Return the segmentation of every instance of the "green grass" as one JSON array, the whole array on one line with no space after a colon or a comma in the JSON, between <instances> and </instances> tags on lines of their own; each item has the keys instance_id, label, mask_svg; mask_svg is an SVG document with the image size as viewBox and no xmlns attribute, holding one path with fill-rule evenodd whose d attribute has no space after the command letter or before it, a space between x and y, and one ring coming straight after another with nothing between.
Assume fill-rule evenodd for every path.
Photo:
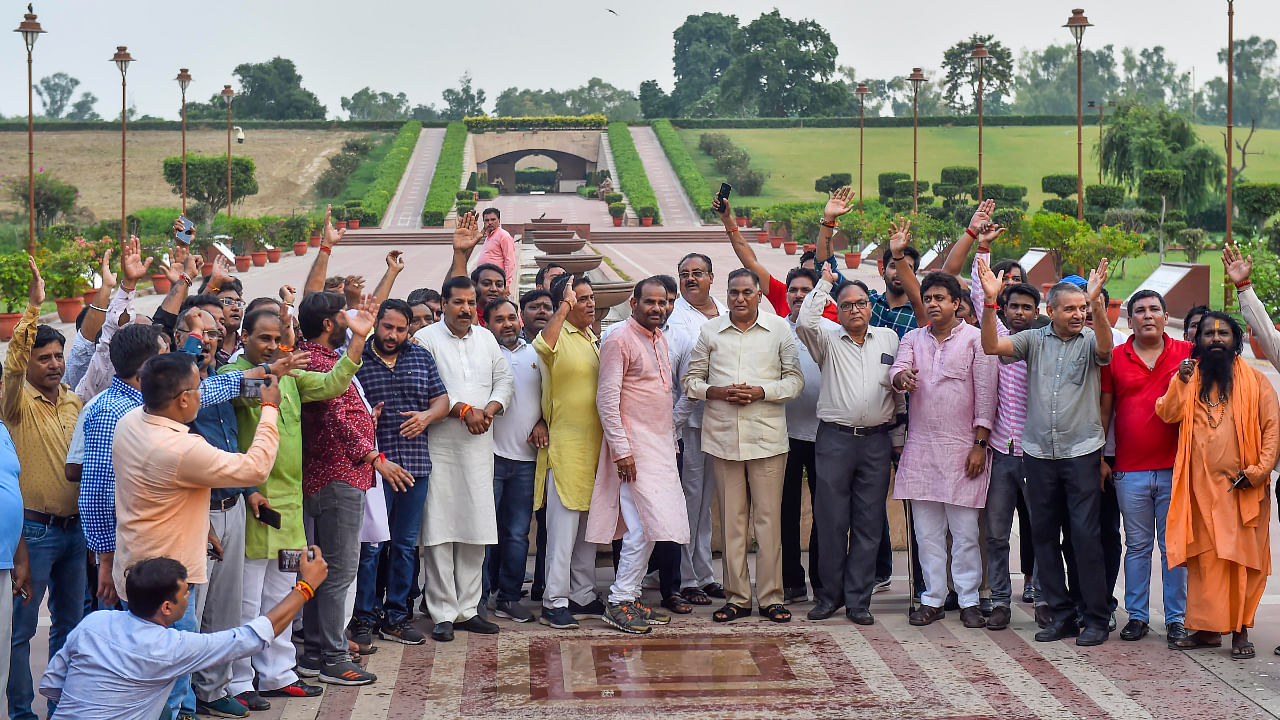
<instances>
[{"instance_id":1,"label":"green grass","mask_svg":"<svg viewBox=\"0 0 1280 720\"><path fill-rule=\"evenodd\" d=\"M1106 287L1112 299L1124 299L1134 292L1138 287L1159 265L1158 252L1149 252L1141 256L1125 260L1125 277L1120 277L1119 268L1113 264ZM1206 250L1199 255L1197 263L1209 265L1210 273L1209 304L1213 309L1223 309L1223 297L1222 286L1224 271L1217 250ZM1185 254L1179 250L1166 252L1165 262L1186 262Z\"/></svg>"},{"instance_id":2,"label":"green grass","mask_svg":"<svg viewBox=\"0 0 1280 720\"><path fill-rule=\"evenodd\" d=\"M467 130L463 122L452 122L448 125L432 180L424 202L422 221L424 226L442 226L445 218L454 205L456 194L460 187Z\"/></svg>"},{"instance_id":3,"label":"green grass","mask_svg":"<svg viewBox=\"0 0 1280 720\"><path fill-rule=\"evenodd\" d=\"M383 161L376 167L373 180L362 197L362 207L366 213L372 213L381 223L382 217L400 182L415 148L421 129L421 122L411 121L405 124L388 146L388 150Z\"/></svg>"},{"instance_id":4,"label":"green grass","mask_svg":"<svg viewBox=\"0 0 1280 720\"><path fill-rule=\"evenodd\" d=\"M789 201L814 201L822 197L812 189L815 178L834 172L852 172L856 190L858 167L858 128L793 128L789 129L726 129L713 131L724 133L751 155L753 167L771 173L760 196L750 198L749 204L760 206ZM1042 176L1057 173L1074 174L1076 165L1076 128L1070 127L987 126L984 130L984 182L1027 186L1029 210L1035 211L1047 196L1039 189ZM942 167L954 165L977 166L977 127L936 127L919 129L919 179L937 182ZM912 172L912 128L875 128L865 130L864 192L867 198L877 197L876 176L883 171ZM1280 130L1258 130L1249 147L1251 153L1244 175L1252 182L1280 182ZM679 130L679 135L713 193L724 178L715 169L712 159L696 147L703 130ZM1097 128L1084 129L1084 184L1097 183ZM1214 148L1223 148L1219 127L1198 126L1199 135ZM1237 140L1248 134L1237 129Z\"/></svg>"},{"instance_id":5,"label":"green grass","mask_svg":"<svg viewBox=\"0 0 1280 720\"><path fill-rule=\"evenodd\" d=\"M654 224L661 224L657 201L626 122L615 122L608 125L608 133L610 148L618 175L617 179L619 190L624 193L634 212L643 207L651 207L654 211Z\"/></svg>"},{"instance_id":6,"label":"green grass","mask_svg":"<svg viewBox=\"0 0 1280 720\"><path fill-rule=\"evenodd\" d=\"M394 134L390 133L370 133L364 137L374 143L370 153L364 157L359 165L348 179L347 185L343 192L334 198L321 198L316 201L316 208L322 211L327 204L338 206L348 201L360 200L371 187L376 179L379 166L390 150Z\"/></svg>"}]
</instances>

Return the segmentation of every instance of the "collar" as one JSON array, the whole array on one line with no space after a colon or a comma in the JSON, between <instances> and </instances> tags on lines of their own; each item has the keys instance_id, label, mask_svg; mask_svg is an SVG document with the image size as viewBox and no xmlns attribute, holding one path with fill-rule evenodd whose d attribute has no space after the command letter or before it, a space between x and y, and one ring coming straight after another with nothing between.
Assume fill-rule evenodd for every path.
<instances>
[{"instance_id":1,"label":"collar","mask_svg":"<svg viewBox=\"0 0 1280 720\"><path fill-rule=\"evenodd\" d=\"M1130 335L1126 341L1115 348L1118 351L1136 360L1146 368L1145 362L1138 358L1135 341L1135 336ZM1173 339L1166 333L1162 333L1163 343L1163 347L1157 359L1156 365L1159 365L1160 362L1173 346Z\"/></svg>"},{"instance_id":2,"label":"collar","mask_svg":"<svg viewBox=\"0 0 1280 720\"><path fill-rule=\"evenodd\" d=\"M926 326L926 331L930 337L934 338L937 342L942 343L947 341L956 336L958 333L963 332L964 327L968 326L968 323L958 319L956 324L951 331L945 338L938 340L936 336L927 328L931 328L932 323Z\"/></svg>"},{"instance_id":3,"label":"collar","mask_svg":"<svg viewBox=\"0 0 1280 720\"><path fill-rule=\"evenodd\" d=\"M574 325L566 320L563 325L561 331L583 335L587 340L593 343L598 342L593 330L589 327L584 330L580 330Z\"/></svg>"},{"instance_id":4,"label":"collar","mask_svg":"<svg viewBox=\"0 0 1280 720\"><path fill-rule=\"evenodd\" d=\"M111 383L108 389L113 391L139 403L142 403L142 397L141 392L117 376L113 376Z\"/></svg>"},{"instance_id":5,"label":"collar","mask_svg":"<svg viewBox=\"0 0 1280 720\"><path fill-rule=\"evenodd\" d=\"M745 333L756 327L769 332L767 325L761 322L763 314L758 311L756 317L751 324L745 329L740 329L735 325L730 317L727 313L722 314L723 324L716 332L722 332L731 328L745 334Z\"/></svg>"},{"instance_id":6,"label":"collar","mask_svg":"<svg viewBox=\"0 0 1280 720\"><path fill-rule=\"evenodd\" d=\"M626 324L650 340L656 339L661 333L661 329L656 329L653 331L648 330L637 321L635 320L634 316L629 316Z\"/></svg>"},{"instance_id":7,"label":"collar","mask_svg":"<svg viewBox=\"0 0 1280 720\"><path fill-rule=\"evenodd\" d=\"M517 341L514 348L508 348L499 343L499 346L506 352L514 355L530 347L529 343L524 339L523 334L517 336Z\"/></svg>"},{"instance_id":8,"label":"collar","mask_svg":"<svg viewBox=\"0 0 1280 720\"><path fill-rule=\"evenodd\" d=\"M33 399L42 401L49 404L56 405L61 403L71 391L70 386L65 383L59 383L59 390L57 402L50 403L43 393L25 378L24 373L23 383L27 394Z\"/></svg>"},{"instance_id":9,"label":"collar","mask_svg":"<svg viewBox=\"0 0 1280 720\"><path fill-rule=\"evenodd\" d=\"M139 409L142 414L143 421L150 425L161 428L184 434L188 434L191 430L188 426L166 417L149 413L144 407Z\"/></svg>"},{"instance_id":10,"label":"collar","mask_svg":"<svg viewBox=\"0 0 1280 720\"><path fill-rule=\"evenodd\" d=\"M885 329L869 325L864 335L864 343L874 337L878 337L880 333L885 331ZM857 343L842 325L837 324L839 331L839 336L852 342L856 345ZM873 332L877 330L881 332Z\"/></svg>"},{"instance_id":11,"label":"collar","mask_svg":"<svg viewBox=\"0 0 1280 720\"><path fill-rule=\"evenodd\" d=\"M298 345L297 350L304 350L311 353L315 353L332 359L338 357L338 350L307 340L303 340Z\"/></svg>"}]
</instances>

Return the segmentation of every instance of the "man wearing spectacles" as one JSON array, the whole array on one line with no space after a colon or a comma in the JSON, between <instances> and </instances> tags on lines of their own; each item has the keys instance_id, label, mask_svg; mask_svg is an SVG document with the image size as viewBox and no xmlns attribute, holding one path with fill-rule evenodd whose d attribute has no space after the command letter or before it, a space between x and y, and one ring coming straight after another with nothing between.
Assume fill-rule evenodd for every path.
<instances>
[{"instance_id":1,"label":"man wearing spectacles","mask_svg":"<svg viewBox=\"0 0 1280 720\"><path fill-rule=\"evenodd\" d=\"M216 352L218 366L227 363L240 345L239 336L245 303L242 297L243 287L241 281L229 275L229 266L223 258L217 258L212 273L200 290L201 295L207 293L217 297L223 308L222 320L224 337Z\"/></svg>"}]
</instances>

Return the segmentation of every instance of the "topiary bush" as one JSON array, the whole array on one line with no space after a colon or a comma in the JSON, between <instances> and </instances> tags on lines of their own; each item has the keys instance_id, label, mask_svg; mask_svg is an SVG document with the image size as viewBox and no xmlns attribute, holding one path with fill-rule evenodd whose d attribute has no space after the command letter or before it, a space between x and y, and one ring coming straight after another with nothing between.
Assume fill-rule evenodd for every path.
<instances>
[{"instance_id":1,"label":"topiary bush","mask_svg":"<svg viewBox=\"0 0 1280 720\"><path fill-rule=\"evenodd\" d=\"M1064 199L1077 193L1078 176L1074 174L1053 174L1042 177L1041 185L1043 192L1056 195L1060 199Z\"/></svg>"},{"instance_id":2,"label":"topiary bush","mask_svg":"<svg viewBox=\"0 0 1280 720\"><path fill-rule=\"evenodd\" d=\"M1060 198L1047 198L1042 203L1042 208L1047 212L1074 216L1078 208L1076 201Z\"/></svg>"},{"instance_id":3,"label":"topiary bush","mask_svg":"<svg viewBox=\"0 0 1280 720\"><path fill-rule=\"evenodd\" d=\"M455 196L463 173L463 156L467 132L466 125L460 122L453 122L448 126L428 193L424 202L423 215L423 224L429 226L438 226L443 224L445 218L454 204Z\"/></svg>"},{"instance_id":4,"label":"topiary bush","mask_svg":"<svg viewBox=\"0 0 1280 720\"><path fill-rule=\"evenodd\" d=\"M1086 186L1085 191L1086 204L1104 211L1119 207L1123 204L1125 196L1125 187L1118 185L1094 184Z\"/></svg>"},{"instance_id":5,"label":"topiary bush","mask_svg":"<svg viewBox=\"0 0 1280 720\"><path fill-rule=\"evenodd\" d=\"M897 182L904 180L910 180L912 176L908 173L896 172L880 173L877 177L877 186L879 191L879 195L883 198L891 198L895 197L894 189Z\"/></svg>"},{"instance_id":6,"label":"topiary bush","mask_svg":"<svg viewBox=\"0 0 1280 720\"><path fill-rule=\"evenodd\" d=\"M499 193L497 188L493 186L480 186L475 189L480 199L494 199Z\"/></svg>"},{"instance_id":7,"label":"topiary bush","mask_svg":"<svg viewBox=\"0 0 1280 720\"><path fill-rule=\"evenodd\" d=\"M617 202L609 205L608 207L608 211L611 217L620 218L625 215L626 208L626 204L622 202Z\"/></svg>"},{"instance_id":8,"label":"topiary bush","mask_svg":"<svg viewBox=\"0 0 1280 720\"><path fill-rule=\"evenodd\" d=\"M826 193L831 193L843 187L850 186L852 182L852 173L832 173L815 179L815 192Z\"/></svg>"},{"instance_id":9,"label":"topiary bush","mask_svg":"<svg viewBox=\"0 0 1280 720\"><path fill-rule=\"evenodd\" d=\"M623 122L608 123L608 136L618 174L617 186L627 197L633 206L648 205L658 207L658 203L647 176L627 124ZM655 216L655 223L660 223L660 216Z\"/></svg>"},{"instance_id":10,"label":"topiary bush","mask_svg":"<svg viewBox=\"0 0 1280 720\"><path fill-rule=\"evenodd\" d=\"M894 183L892 197L901 198L911 198L913 194L913 188L918 194L922 195L928 191L930 187L930 182L923 180L915 183L909 178L899 180Z\"/></svg>"},{"instance_id":11,"label":"topiary bush","mask_svg":"<svg viewBox=\"0 0 1280 720\"><path fill-rule=\"evenodd\" d=\"M616 192L610 192L604 194L603 200L608 204L612 204L624 201L624 193Z\"/></svg>"},{"instance_id":12,"label":"topiary bush","mask_svg":"<svg viewBox=\"0 0 1280 720\"><path fill-rule=\"evenodd\" d=\"M976 167L958 166L951 166L942 168L940 175L940 179L942 183L956 186L959 188L966 188L977 183L978 177L978 171Z\"/></svg>"}]
</instances>

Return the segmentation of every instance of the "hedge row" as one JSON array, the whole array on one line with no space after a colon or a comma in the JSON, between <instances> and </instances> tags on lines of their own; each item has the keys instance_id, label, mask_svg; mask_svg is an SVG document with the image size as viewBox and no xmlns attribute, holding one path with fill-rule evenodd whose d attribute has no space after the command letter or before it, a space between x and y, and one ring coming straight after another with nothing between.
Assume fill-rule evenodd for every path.
<instances>
[{"instance_id":1,"label":"hedge row","mask_svg":"<svg viewBox=\"0 0 1280 720\"><path fill-rule=\"evenodd\" d=\"M393 141L390 149L379 166L376 178L372 186L363 197L361 202L363 210L374 217L373 223L380 223L383 215L400 182L415 148L423 125L419 122L411 121L404 124Z\"/></svg>"},{"instance_id":2,"label":"hedge row","mask_svg":"<svg viewBox=\"0 0 1280 720\"><path fill-rule=\"evenodd\" d=\"M658 204L626 122L614 122L608 124L608 136L618 176L618 189L625 193L633 208L648 207L658 208ZM656 211L654 223L660 223L660 219Z\"/></svg>"},{"instance_id":3,"label":"hedge row","mask_svg":"<svg viewBox=\"0 0 1280 720\"><path fill-rule=\"evenodd\" d=\"M686 194L699 214L705 216L712 211L713 194L706 179L697 168L696 164L676 132L669 119L658 119L650 122L658 140L669 160Z\"/></svg>"},{"instance_id":4,"label":"hedge row","mask_svg":"<svg viewBox=\"0 0 1280 720\"><path fill-rule=\"evenodd\" d=\"M463 158L467 132L466 127L462 122L453 122L448 125L429 190L426 197L422 214L422 225L427 226L443 226L445 218L454 205L456 193L459 189L463 168Z\"/></svg>"},{"instance_id":5,"label":"hedge row","mask_svg":"<svg viewBox=\"0 0 1280 720\"><path fill-rule=\"evenodd\" d=\"M574 129L602 129L606 127L607 119L602 113L582 116L502 117L490 117L484 116L463 118L469 132L484 132L490 130Z\"/></svg>"},{"instance_id":6,"label":"hedge row","mask_svg":"<svg viewBox=\"0 0 1280 720\"><path fill-rule=\"evenodd\" d=\"M247 131L260 129L370 131L392 131L400 129L404 124L404 120L367 120L351 121L329 120L295 120L289 121L237 119L233 117L233 123ZM35 132L92 131L106 131L119 132L119 123L103 121L36 121ZM182 126L179 120L131 120L128 125L128 131L180 131ZM226 120L188 120L187 130L226 130ZM2 121L0 125L0 132L27 132L26 121ZM423 127L446 127L446 122L422 122Z\"/></svg>"},{"instance_id":7,"label":"hedge row","mask_svg":"<svg viewBox=\"0 0 1280 720\"><path fill-rule=\"evenodd\" d=\"M859 117L824 117L798 118L673 118L669 122L682 129L748 129L810 127L817 128L858 127ZM1075 125L1076 117L1071 115L1032 115L1028 116L1006 115L994 116L988 115L984 117L984 126L1056 126ZM977 126L977 115L959 116L935 116L919 117L918 124L923 127L952 126ZM909 117L879 117L865 119L865 126L871 128L898 127L910 127L913 120ZM1084 118L1084 125L1097 124L1097 118L1090 119L1086 114Z\"/></svg>"}]
</instances>

